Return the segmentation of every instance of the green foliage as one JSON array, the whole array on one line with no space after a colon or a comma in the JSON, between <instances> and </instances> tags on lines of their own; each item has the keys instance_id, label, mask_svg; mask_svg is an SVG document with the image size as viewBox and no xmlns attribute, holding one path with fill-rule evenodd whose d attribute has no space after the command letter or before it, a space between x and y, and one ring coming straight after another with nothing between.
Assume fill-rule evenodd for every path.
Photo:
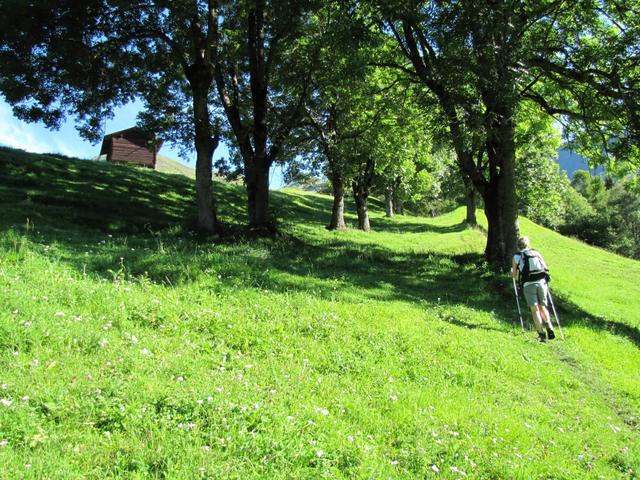
<instances>
[{"instance_id":1,"label":"green foliage","mask_svg":"<svg viewBox=\"0 0 640 480\"><path fill-rule=\"evenodd\" d=\"M406 200L406 207L417 214L433 216L452 211L464 202L464 185L461 173L452 152L442 149L433 153L428 159L428 163L422 165L423 170L418 171L418 175L423 174L424 178L419 180L409 191L414 193ZM411 177L407 180L411 182Z\"/></svg>"},{"instance_id":2,"label":"green foliage","mask_svg":"<svg viewBox=\"0 0 640 480\"><path fill-rule=\"evenodd\" d=\"M570 188L565 192L564 200L565 206L565 221L560 225L559 230L562 234L572 236L580 239L590 244L606 248L610 245L611 238L610 237L608 221L605 214L600 213L581 195L574 190Z\"/></svg>"},{"instance_id":3,"label":"green foliage","mask_svg":"<svg viewBox=\"0 0 640 480\"><path fill-rule=\"evenodd\" d=\"M274 195L275 208L285 220L281 237L250 242L238 235L211 245L192 238L180 223L183 211L194 199L189 179L142 170L3 150L0 159L0 432L0 478L76 478L426 478L439 470L442 477L472 477L634 478L640 465L639 431L640 383L635 373L640 362L637 305L628 299L639 297L640 267L634 262L557 235L523 219L520 227L544 254L553 274L553 289L567 340L540 346L531 332L520 333L509 278L494 278L481 259L484 240L481 230L463 228L463 211L428 220L409 216L387 220L375 202L372 214L376 232L329 232L324 229L328 198L291 189ZM239 187L218 185L231 200L220 216L227 225L244 224L243 193Z\"/></svg>"},{"instance_id":4,"label":"green foliage","mask_svg":"<svg viewBox=\"0 0 640 480\"><path fill-rule=\"evenodd\" d=\"M519 211L528 218L549 228L557 228L563 220L563 210L562 199L569 182L565 174L560 174L559 165L555 162L560 144L560 137L552 119L529 103L522 103L519 108L515 139L517 148L516 153L516 189Z\"/></svg>"},{"instance_id":5,"label":"green foliage","mask_svg":"<svg viewBox=\"0 0 640 480\"><path fill-rule=\"evenodd\" d=\"M617 181L592 176L588 171L579 170L574 173L574 177L571 183L572 187L565 192L564 199L566 212L564 221L559 230L565 234L574 236L594 245L600 246L628 257L640 258L640 237L638 233L638 217L640 210L640 193L635 187L634 178L630 177ZM613 182L610 188L606 187Z\"/></svg>"},{"instance_id":6,"label":"green foliage","mask_svg":"<svg viewBox=\"0 0 640 480\"><path fill-rule=\"evenodd\" d=\"M636 2L603 1L599 2L575 2L566 8L560 8L553 2L538 6L532 1L532 8L552 8L553 14L544 16L527 32L531 53L524 56L530 78L525 97L534 99L548 112L555 115L564 125L564 135L570 141L572 148L596 165L606 164L611 168L624 170L626 165L638 165L638 141L640 137L640 124L638 118L639 69L635 53L638 49L639 27Z\"/></svg>"}]
</instances>

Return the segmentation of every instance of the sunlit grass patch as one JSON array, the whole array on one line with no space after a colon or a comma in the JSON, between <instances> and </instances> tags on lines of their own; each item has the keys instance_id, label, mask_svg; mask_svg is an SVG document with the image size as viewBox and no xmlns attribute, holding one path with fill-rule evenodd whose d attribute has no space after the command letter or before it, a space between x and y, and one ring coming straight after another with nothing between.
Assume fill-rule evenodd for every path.
<instances>
[{"instance_id":1,"label":"sunlit grass patch","mask_svg":"<svg viewBox=\"0 0 640 480\"><path fill-rule=\"evenodd\" d=\"M105 199L84 184L101 178L113 193L126 182L150 187L131 201L114 194L98 210L105 213L129 201L139 206L103 216L82 211L78 203L61 205L74 195L60 192L58 205L23 201L20 175L33 171L33 187L46 199L48 187L39 183L56 174L64 184L66 159L31 164L12 159L9 174L5 157L0 160L0 195L20 201L4 207L0 237L0 478L464 478L635 478L640 464L638 417L640 382L635 299L637 262L610 257L521 220L522 228L547 257L567 341L538 344L532 331L521 333L509 277L497 277L482 263L483 232L463 227L461 210L433 219L405 216L387 220L374 203L371 232L327 232L329 198L300 192L280 192L272 198L275 211L286 213L277 238L256 239L240 234L208 243L194 237L179 213L194 206L189 181L119 166L122 178L100 165L72 161L75 188L98 204ZM216 184L222 220L228 225L241 224L245 205L241 188ZM584 276L577 268L586 257L587 261ZM154 182L168 182L158 194Z\"/></svg>"}]
</instances>

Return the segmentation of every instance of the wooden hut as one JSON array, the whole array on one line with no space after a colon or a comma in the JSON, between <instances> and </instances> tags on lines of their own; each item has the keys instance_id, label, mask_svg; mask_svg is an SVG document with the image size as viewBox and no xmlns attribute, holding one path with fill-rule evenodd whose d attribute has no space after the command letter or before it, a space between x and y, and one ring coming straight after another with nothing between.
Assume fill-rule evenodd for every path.
<instances>
[{"instance_id":1,"label":"wooden hut","mask_svg":"<svg viewBox=\"0 0 640 480\"><path fill-rule=\"evenodd\" d=\"M115 163L124 163L140 165L155 169L157 160L157 154L161 147L162 142L156 139L153 134L136 127L134 127L105 135L103 139L100 156L106 155L106 160Z\"/></svg>"}]
</instances>

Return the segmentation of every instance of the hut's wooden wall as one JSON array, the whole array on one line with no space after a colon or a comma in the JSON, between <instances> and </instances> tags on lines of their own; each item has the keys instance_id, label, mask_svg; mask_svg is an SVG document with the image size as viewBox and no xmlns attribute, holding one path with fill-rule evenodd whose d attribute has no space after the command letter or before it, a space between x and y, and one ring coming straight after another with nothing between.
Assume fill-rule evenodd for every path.
<instances>
[{"instance_id":1,"label":"hut's wooden wall","mask_svg":"<svg viewBox=\"0 0 640 480\"><path fill-rule=\"evenodd\" d=\"M132 163L147 166L151 168L155 168L155 154L146 147L146 140L143 138L112 137L109 160L115 163Z\"/></svg>"}]
</instances>

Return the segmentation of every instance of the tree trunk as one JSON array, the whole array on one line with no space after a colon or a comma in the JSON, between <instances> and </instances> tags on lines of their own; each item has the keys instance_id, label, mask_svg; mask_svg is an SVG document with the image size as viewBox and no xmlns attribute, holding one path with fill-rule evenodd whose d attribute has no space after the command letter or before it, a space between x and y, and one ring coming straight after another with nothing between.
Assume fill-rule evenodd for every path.
<instances>
[{"instance_id":1,"label":"tree trunk","mask_svg":"<svg viewBox=\"0 0 640 480\"><path fill-rule=\"evenodd\" d=\"M502 105L495 117L497 121L489 128L487 146L487 152L489 160L490 179L484 195L485 207L485 212L488 222L488 236L485 252L485 256L490 263L507 267L511 262L511 258L516 249L518 233L517 218L517 205L515 187L515 153L514 130L514 109L507 106Z\"/></svg>"},{"instance_id":2,"label":"tree trunk","mask_svg":"<svg viewBox=\"0 0 640 480\"><path fill-rule=\"evenodd\" d=\"M394 182L393 193L393 202L394 212L399 215L404 215L404 206L403 201L400 195L401 177L397 177L396 181Z\"/></svg>"},{"instance_id":3,"label":"tree trunk","mask_svg":"<svg viewBox=\"0 0 640 480\"><path fill-rule=\"evenodd\" d=\"M343 176L337 173L330 174L330 179L332 184L333 202L332 213L331 220L327 228L330 230L338 230L342 231L347 229L344 217L344 181Z\"/></svg>"},{"instance_id":4,"label":"tree trunk","mask_svg":"<svg viewBox=\"0 0 640 480\"><path fill-rule=\"evenodd\" d=\"M476 191L473 184L467 176L463 174L464 176L465 193L466 213L466 224L470 226L477 226L476 209L476 201L475 197Z\"/></svg>"},{"instance_id":5,"label":"tree trunk","mask_svg":"<svg viewBox=\"0 0 640 480\"><path fill-rule=\"evenodd\" d=\"M352 182L352 188L357 211L359 229L366 231L370 231L370 226L368 212L368 200L369 192L373 179L375 165L375 161L371 158L367 158L365 164L360 167L359 172Z\"/></svg>"},{"instance_id":6,"label":"tree trunk","mask_svg":"<svg viewBox=\"0 0 640 480\"><path fill-rule=\"evenodd\" d=\"M193 97L195 135L196 165L195 171L196 199L198 214L197 225L198 230L204 233L211 234L218 233L219 227L216 214L215 203L213 195L212 168L212 158L219 141L217 136L213 137L208 108L208 92L212 82L212 76L202 67L199 71L195 68L190 71L189 79L192 87Z\"/></svg>"},{"instance_id":7,"label":"tree trunk","mask_svg":"<svg viewBox=\"0 0 640 480\"><path fill-rule=\"evenodd\" d=\"M361 185L355 179L352 184L354 199L356 205L358 221L358 228L366 232L370 231L370 225L368 213L368 207L367 200L368 194L365 194Z\"/></svg>"},{"instance_id":8,"label":"tree trunk","mask_svg":"<svg viewBox=\"0 0 640 480\"><path fill-rule=\"evenodd\" d=\"M248 203L248 207L249 227L255 231L269 232L273 230L270 220L269 209L269 167L263 162L257 165L255 161L245 163L245 175Z\"/></svg>"},{"instance_id":9,"label":"tree trunk","mask_svg":"<svg viewBox=\"0 0 640 480\"><path fill-rule=\"evenodd\" d=\"M389 187L388 186L385 190L385 206L386 216L390 218L394 216L393 193L393 189Z\"/></svg>"}]
</instances>

